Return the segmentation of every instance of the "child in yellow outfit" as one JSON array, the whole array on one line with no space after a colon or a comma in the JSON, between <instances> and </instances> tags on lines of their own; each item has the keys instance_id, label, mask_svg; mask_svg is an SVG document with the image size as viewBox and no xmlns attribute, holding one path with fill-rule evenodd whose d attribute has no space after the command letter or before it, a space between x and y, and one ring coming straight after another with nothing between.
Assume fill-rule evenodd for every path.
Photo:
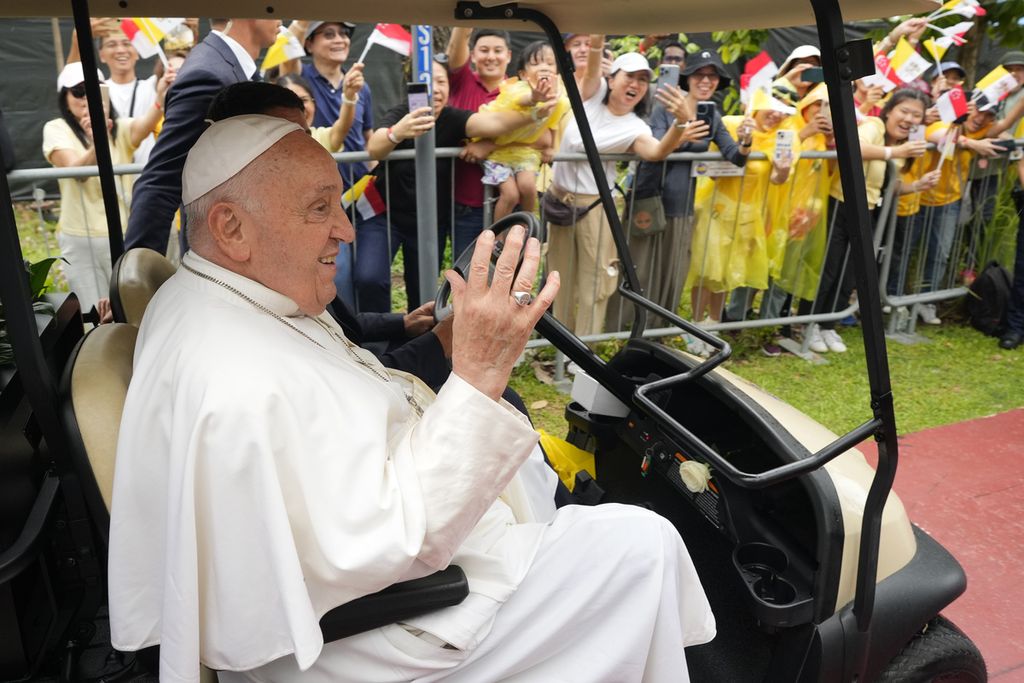
<instances>
[{"instance_id":1,"label":"child in yellow outfit","mask_svg":"<svg viewBox=\"0 0 1024 683\"><path fill-rule=\"evenodd\" d=\"M512 212L518 204L525 211L534 211L536 204L536 176L540 167L542 150L553 147L556 131L562 118L569 109L569 101L559 86L554 52L546 41L536 41L523 49L518 66L518 79L510 79L501 84L499 96L492 102L482 106L479 111L516 111L529 113L534 121L495 139L497 147L484 162L483 183L499 187L499 198L494 211L494 220L499 219ZM544 90L553 85L557 98L553 106L540 98Z\"/></svg>"}]
</instances>

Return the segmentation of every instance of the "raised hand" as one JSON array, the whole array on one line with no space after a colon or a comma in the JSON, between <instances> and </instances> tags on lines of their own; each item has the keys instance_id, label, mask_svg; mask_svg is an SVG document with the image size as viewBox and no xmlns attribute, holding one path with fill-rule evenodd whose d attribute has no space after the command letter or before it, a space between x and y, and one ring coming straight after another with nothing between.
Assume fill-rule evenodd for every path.
<instances>
[{"instance_id":1,"label":"raised hand","mask_svg":"<svg viewBox=\"0 0 1024 683\"><path fill-rule=\"evenodd\" d=\"M364 64L358 63L352 66L345 75L342 86L343 88L344 97L349 100L354 100L359 94L363 86L365 81L363 73Z\"/></svg>"},{"instance_id":2,"label":"raised hand","mask_svg":"<svg viewBox=\"0 0 1024 683\"><path fill-rule=\"evenodd\" d=\"M504 390L514 364L522 352L535 324L552 303L559 288L558 272L549 273L544 287L530 303L520 303L512 294L531 293L540 260L540 242L534 238L527 240L524 248L525 229L516 225L507 232L503 250L496 263L492 280L488 283L490 261L496 237L490 230L483 231L477 241L466 280L453 270L446 271L445 276L451 286L454 314L452 334L452 362L453 372L496 401ZM521 252L525 255L517 274L516 267Z\"/></svg>"},{"instance_id":3,"label":"raised hand","mask_svg":"<svg viewBox=\"0 0 1024 683\"><path fill-rule=\"evenodd\" d=\"M410 112L394 125L391 130L393 135L401 141L403 140L416 138L422 135L434 127L435 121L430 107L421 107Z\"/></svg>"}]
</instances>

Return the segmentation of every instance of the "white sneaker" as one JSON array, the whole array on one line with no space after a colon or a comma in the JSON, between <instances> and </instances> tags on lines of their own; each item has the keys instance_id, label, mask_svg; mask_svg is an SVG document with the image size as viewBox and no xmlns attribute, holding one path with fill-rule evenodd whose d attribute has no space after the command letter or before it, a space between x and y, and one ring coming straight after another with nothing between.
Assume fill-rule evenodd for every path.
<instances>
[{"instance_id":1,"label":"white sneaker","mask_svg":"<svg viewBox=\"0 0 1024 683\"><path fill-rule=\"evenodd\" d=\"M917 313L922 322L929 325L940 325L941 321L936 314L936 306L933 304L922 304L918 306Z\"/></svg>"},{"instance_id":2,"label":"white sneaker","mask_svg":"<svg viewBox=\"0 0 1024 683\"><path fill-rule=\"evenodd\" d=\"M707 345L701 340L689 334L685 334L684 337L688 353L702 357L707 357L709 354Z\"/></svg>"},{"instance_id":3,"label":"white sneaker","mask_svg":"<svg viewBox=\"0 0 1024 683\"><path fill-rule=\"evenodd\" d=\"M825 329L821 331L820 336L830 352L839 353L845 353L848 349L838 334L834 329Z\"/></svg>"},{"instance_id":4,"label":"white sneaker","mask_svg":"<svg viewBox=\"0 0 1024 683\"><path fill-rule=\"evenodd\" d=\"M829 349L824 340L818 325L812 325L812 330L810 334L809 345L809 349L817 353L827 353Z\"/></svg>"}]
</instances>

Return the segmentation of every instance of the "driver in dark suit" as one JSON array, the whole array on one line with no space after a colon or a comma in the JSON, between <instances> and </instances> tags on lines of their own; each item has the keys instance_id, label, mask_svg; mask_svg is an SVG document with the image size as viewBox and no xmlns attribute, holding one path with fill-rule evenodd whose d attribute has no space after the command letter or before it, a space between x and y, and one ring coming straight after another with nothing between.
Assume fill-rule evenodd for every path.
<instances>
[{"instance_id":1,"label":"driver in dark suit","mask_svg":"<svg viewBox=\"0 0 1024 683\"><path fill-rule=\"evenodd\" d=\"M165 105L165 121L149 160L134 188L125 242L126 248L147 247L162 254L166 252L174 213L181 203L181 175L186 155L206 127L203 123L212 98L223 88L233 83L251 80L257 72L255 59L263 48L269 47L275 40L280 24L279 20L230 19L223 32L214 30L191 51L167 95Z\"/></svg>"}]
</instances>

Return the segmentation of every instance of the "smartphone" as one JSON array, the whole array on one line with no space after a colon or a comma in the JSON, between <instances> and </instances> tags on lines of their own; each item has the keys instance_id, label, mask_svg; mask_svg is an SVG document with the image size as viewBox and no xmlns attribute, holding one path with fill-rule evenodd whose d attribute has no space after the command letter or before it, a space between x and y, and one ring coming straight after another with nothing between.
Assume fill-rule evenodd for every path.
<instances>
[{"instance_id":1,"label":"smartphone","mask_svg":"<svg viewBox=\"0 0 1024 683\"><path fill-rule=\"evenodd\" d=\"M912 142L925 140L925 126L921 124L917 124L911 128L908 134L908 141Z\"/></svg>"},{"instance_id":2,"label":"smartphone","mask_svg":"<svg viewBox=\"0 0 1024 683\"><path fill-rule=\"evenodd\" d=\"M656 92L666 86L674 88L679 85L680 69L679 65L675 64L664 64L659 67L659 74L655 90Z\"/></svg>"},{"instance_id":3,"label":"smartphone","mask_svg":"<svg viewBox=\"0 0 1024 683\"><path fill-rule=\"evenodd\" d=\"M110 107L110 97L109 86L104 83L100 83L99 86L101 98L105 114L109 117ZM130 115L130 111L129 113L124 115Z\"/></svg>"},{"instance_id":4,"label":"smartphone","mask_svg":"<svg viewBox=\"0 0 1024 683\"><path fill-rule=\"evenodd\" d=\"M818 83L823 82L824 75L822 67L810 67L802 72L799 77L802 81L810 83Z\"/></svg>"},{"instance_id":5,"label":"smartphone","mask_svg":"<svg viewBox=\"0 0 1024 683\"><path fill-rule=\"evenodd\" d=\"M788 129L781 129L777 131L773 159L778 162L787 153L791 155L795 137L795 131Z\"/></svg>"},{"instance_id":6,"label":"smartphone","mask_svg":"<svg viewBox=\"0 0 1024 683\"><path fill-rule=\"evenodd\" d=\"M410 82L408 86L407 94L409 110L411 112L417 109L430 106L430 97L428 91L428 84L423 82Z\"/></svg>"},{"instance_id":7,"label":"smartphone","mask_svg":"<svg viewBox=\"0 0 1024 683\"><path fill-rule=\"evenodd\" d=\"M1016 144L1015 140L1011 139L997 139L992 141L994 145L1003 149L1005 153L1013 152L1016 148Z\"/></svg>"},{"instance_id":8,"label":"smartphone","mask_svg":"<svg viewBox=\"0 0 1024 683\"><path fill-rule=\"evenodd\" d=\"M704 122L711 128L714 117L715 106L714 102L708 101L702 101L697 103L696 116L696 120Z\"/></svg>"}]
</instances>

